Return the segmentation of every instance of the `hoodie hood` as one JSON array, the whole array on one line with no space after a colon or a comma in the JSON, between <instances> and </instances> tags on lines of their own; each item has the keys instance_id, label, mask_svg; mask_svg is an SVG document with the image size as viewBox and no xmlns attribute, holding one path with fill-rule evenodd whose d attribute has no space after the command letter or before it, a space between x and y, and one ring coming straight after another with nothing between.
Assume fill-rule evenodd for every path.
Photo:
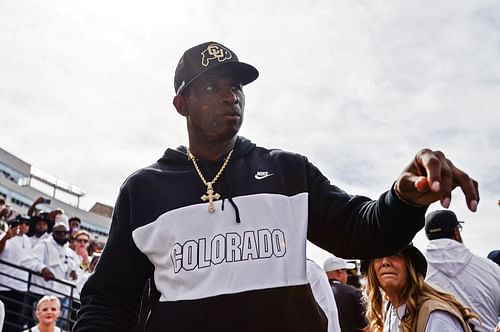
<instances>
[{"instance_id":1,"label":"hoodie hood","mask_svg":"<svg viewBox=\"0 0 500 332\"><path fill-rule=\"evenodd\" d=\"M428 262L431 267L438 270L447 276L451 278L455 277L458 274L467 266L472 258L472 254L469 249L459 242L451 239L437 239L435 240L431 240L426 250L426 257Z\"/></svg>"}]
</instances>

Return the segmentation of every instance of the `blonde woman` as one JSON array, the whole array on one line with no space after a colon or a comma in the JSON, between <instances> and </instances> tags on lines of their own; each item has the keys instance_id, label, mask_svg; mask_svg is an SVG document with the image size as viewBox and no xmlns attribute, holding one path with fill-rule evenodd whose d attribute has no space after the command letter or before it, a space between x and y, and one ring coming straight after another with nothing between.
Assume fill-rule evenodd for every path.
<instances>
[{"instance_id":1,"label":"blonde woman","mask_svg":"<svg viewBox=\"0 0 500 332\"><path fill-rule=\"evenodd\" d=\"M71 246L80 259L80 267L83 271L88 272L89 266L90 265L89 258L88 250L90 237L90 234L84 230L80 230L73 234Z\"/></svg>"},{"instance_id":2,"label":"blonde woman","mask_svg":"<svg viewBox=\"0 0 500 332\"><path fill-rule=\"evenodd\" d=\"M462 331L467 332L471 331L467 321L471 319L478 319L478 317L460 303L453 295L436 289L424 281L427 270L427 262L424 256L416 247L410 245L395 255L372 260L368 269L368 278L367 289L368 301L367 316L375 332L427 332Z\"/></svg>"},{"instance_id":3,"label":"blonde woman","mask_svg":"<svg viewBox=\"0 0 500 332\"><path fill-rule=\"evenodd\" d=\"M36 312L36 316L38 323L37 325L22 332L65 332L55 325L60 315L60 302L58 298L54 296L44 296L37 302Z\"/></svg>"}]
</instances>

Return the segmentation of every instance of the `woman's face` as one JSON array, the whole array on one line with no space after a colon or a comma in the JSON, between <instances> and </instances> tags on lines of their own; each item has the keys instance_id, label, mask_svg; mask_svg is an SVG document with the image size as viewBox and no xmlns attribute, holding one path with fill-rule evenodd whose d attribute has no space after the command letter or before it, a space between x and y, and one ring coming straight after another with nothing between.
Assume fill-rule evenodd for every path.
<instances>
[{"instance_id":1,"label":"woman's face","mask_svg":"<svg viewBox=\"0 0 500 332\"><path fill-rule=\"evenodd\" d=\"M85 250L88 248L89 244L89 238L87 235L83 234L82 234L73 240L73 244L75 249L75 251L81 250Z\"/></svg>"},{"instance_id":2,"label":"woman's face","mask_svg":"<svg viewBox=\"0 0 500 332\"><path fill-rule=\"evenodd\" d=\"M36 316L40 324L47 325L53 324L56 322L60 315L60 310L57 305L57 301L45 301L40 304L40 305L36 312Z\"/></svg>"},{"instance_id":3,"label":"woman's face","mask_svg":"<svg viewBox=\"0 0 500 332\"><path fill-rule=\"evenodd\" d=\"M391 297L401 295L406 285L408 274L406 262L403 256L399 255L395 255L376 259L373 262L376 276L381 288Z\"/></svg>"}]
</instances>

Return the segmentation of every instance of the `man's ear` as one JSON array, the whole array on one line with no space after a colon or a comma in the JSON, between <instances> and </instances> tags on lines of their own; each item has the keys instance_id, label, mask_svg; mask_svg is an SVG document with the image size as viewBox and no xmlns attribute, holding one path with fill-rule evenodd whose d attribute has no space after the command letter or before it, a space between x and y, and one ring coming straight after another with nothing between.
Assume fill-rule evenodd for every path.
<instances>
[{"instance_id":1,"label":"man's ear","mask_svg":"<svg viewBox=\"0 0 500 332\"><path fill-rule=\"evenodd\" d=\"M457 241L458 242L463 243L463 239L462 241L460 230L457 228L456 227L453 231L452 236L453 240Z\"/></svg>"},{"instance_id":2,"label":"man's ear","mask_svg":"<svg viewBox=\"0 0 500 332\"><path fill-rule=\"evenodd\" d=\"M176 95L173 100L173 104L175 107L178 113L183 116L187 116L188 114L186 102L186 97L182 95Z\"/></svg>"}]
</instances>

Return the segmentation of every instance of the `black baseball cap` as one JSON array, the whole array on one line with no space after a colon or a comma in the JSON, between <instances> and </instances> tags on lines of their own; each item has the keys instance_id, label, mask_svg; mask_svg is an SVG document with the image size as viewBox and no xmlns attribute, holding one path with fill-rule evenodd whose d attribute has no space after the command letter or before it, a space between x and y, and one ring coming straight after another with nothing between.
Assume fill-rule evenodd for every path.
<instances>
[{"instance_id":1,"label":"black baseball cap","mask_svg":"<svg viewBox=\"0 0 500 332\"><path fill-rule=\"evenodd\" d=\"M425 230L426 234L429 239L446 238L451 238L452 233L455 228L464 221L458 221L455 213L449 210L438 210L430 213L426 216L425 226Z\"/></svg>"},{"instance_id":2,"label":"black baseball cap","mask_svg":"<svg viewBox=\"0 0 500 332\"><path fill-rule=\"evenodd\" d=\"M207 42L193 47L185 51L178 64L175 72L174 85L175 91L177 95L181 94L187 86L188 86L201 75L207 71L223 66L234 72L241 81L242 84L245 85L255 80L259 74L258 70L254 67L248 64L241 62L233 51L219 43L215 42Z\"/></svg>"},{"instance_id":3,"label":"black baseball cap","mask_svg":"<svg viewBox=\"0 0 500 332\"><path fill-rule=\"evenodd\" d=\"M487 256L487 258L491 260L500 266L500 250L492 250Z\"/></svg>"}]
</instances>

